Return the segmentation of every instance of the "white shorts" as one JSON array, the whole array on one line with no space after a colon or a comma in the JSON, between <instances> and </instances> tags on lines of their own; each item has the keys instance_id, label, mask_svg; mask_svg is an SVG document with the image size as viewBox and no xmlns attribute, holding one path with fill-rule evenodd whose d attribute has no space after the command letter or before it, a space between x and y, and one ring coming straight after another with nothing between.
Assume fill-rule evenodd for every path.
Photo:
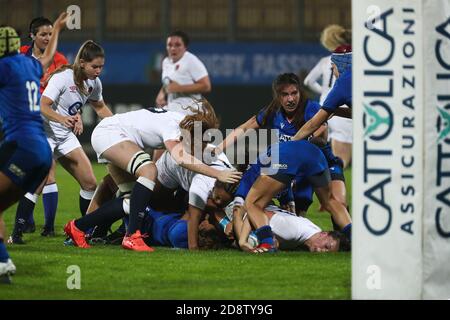
<instances>
[{"instance_id":1,"label":"white shorts","mask_svg":"<svg viewBox=\"0 0 450 320\"><path fill-rule=\"evenodd\" d=\"M352 140L353 128L352 119L335 116L328 120L329 132L329 139L334 140L341 142L352 144L353 138Z\"/></svg>"},{"instance_id":2,"label":"white shorts","mask_svg":"<svg viewBox=\"0 0 450 320\"><path fill-rule=\"evenodd\" d=\"M53 137L47 137L47 140L49 144L53 154L53 157L55 160L61 157L66 155L72 151L78 148L81 148L81 145L79 141L73 132L69 132L65 138L61 139L60 139Z\"/></svg>"},{"instance_id":3,"label":"white shorts","mask_svg":"<svg viewBox=\"0 0 450 320\"><path fill-rule=\"evenodd\" d=\"M126 141L130 141L134 142L133 139L128 136L120 127L115 121L110 121L110 118L105 118L96 126L92 133L91 139L91 143L93 148L97 155L98 161L100 163L108 163L109 161L102 157L103 152L104 152L111 147L121 142Z\"/></svg>"}]
</instances>

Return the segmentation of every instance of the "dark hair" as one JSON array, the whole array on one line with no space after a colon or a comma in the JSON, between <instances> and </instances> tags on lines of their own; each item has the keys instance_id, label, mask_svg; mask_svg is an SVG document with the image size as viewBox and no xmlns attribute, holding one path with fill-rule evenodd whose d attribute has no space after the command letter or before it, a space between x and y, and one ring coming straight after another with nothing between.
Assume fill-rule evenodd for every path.
<instances>
[{"instance_id":1,"label":"dark hair","mask_svg":"<svg viewBox=\"0 0 450 320\"><path fill-rule=\"evenodd\" d=\"M186 48L187 48L190 42L189 36L184 32L180 30L176 30L172 32L167 36L170 37L174 37L172 36L180 37L182 40Z\"/></svg>"},{"instance_id":2,"label":"dark hair","mask_svg":"<svg viewBox=\"0 0 450 320\"><path fill-rule=\"evenodd\" d=\"M262 122L262 127L265 127L270 119L273 117L276 112L280 110L284 113L284 110L281 105L279 100L280 96L280 92L283 87L287 85L295 85L299 91L300 97L298 105L294 115L294 119L293 123L297 129L301 128L305 122L304 119L305 108L307 99L306 98L306 94L301 85L299 78L296 74L292 73L285 73L278 75L272 84L272 93L273 99L269 105L264 109L264 116Z\"/></svg>"},{"instance_id":3,"label":"dark hair","mask_svg":"<svg viewBox=\"0 0 450 320\"><path fill-rule=\"evenodd\" d=\"M50 20L46 18L41 16L41 17L34 18L30 23L29 28L29 35L31 39L31 34L36 35L40 27L45 26L53 26L53 24Z\"/></svg>"},{"instance_id":4,"label":"dark hair","mask_svg":"<svg viewBox=\"0 0 450 320\"><path fill-rule=\"evenodd\" d=\"M216 180L214 186L214 187L223 189L228 193L232 195L236 192L239 185L239 182L233 183L225 183L218 180Z\"/></svg>"},{"instance_id":5,"label":"dark hair","mask_svg":"<svg viewBox=\"0 0 450 320\"><path fill-rule=\"evenodd\" d=\"M339 243L339 247L338 251L350 251L351 249L351 242L349 238L344 234L342 232L334 231L329 231L328 234Z\"/></svg>"}]
</instances>

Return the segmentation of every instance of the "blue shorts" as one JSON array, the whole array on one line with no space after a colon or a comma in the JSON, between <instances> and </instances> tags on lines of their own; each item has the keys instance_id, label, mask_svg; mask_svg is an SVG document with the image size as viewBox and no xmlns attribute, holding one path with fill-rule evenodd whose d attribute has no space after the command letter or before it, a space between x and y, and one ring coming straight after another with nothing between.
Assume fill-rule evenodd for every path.
<instances>
[{"instance_id":1,"label":"blue shorts","mask_svg":"<svg viewBox=\"0 0 450 320\"><path fill-rule=\"evenodd\" d=\"M304 211L306 212L313 201L313 189L310 183L305 179L299 179L295 181L294 190L294 198L296 209L297 210Z\"/></svg>"},{"instance_id":2,"label":"blue shorts","mask_svg":"<svg viewBox=\"0 0 450 320\"><path fill-rule=\"evenodd\" d=\"M286 184L295 179L300 179L313 177L323 173L326 169L328 172L328 164L323 154L319 148L304 139L299 141L289 141L272 146L270 153L271 162L265 169L267 175L271 176L275 179Z\"/></svg>"},{"instance_id":3,"label":"blue shorts","mask_svg":"<svg viewBox=\"0 0 450 320\"><path fill-rule=\"evenodd\" d=\"M0 147L0 171L10 178L14 184L20 187L23 191L27 192L34 193L38 187L43 181L47 175L51 167L52 161L52 155L51 150L47 141L44 137L42 139L38 138L25 138L18 140L6 140L1 142Z\"/></svg>"}]
</instances>

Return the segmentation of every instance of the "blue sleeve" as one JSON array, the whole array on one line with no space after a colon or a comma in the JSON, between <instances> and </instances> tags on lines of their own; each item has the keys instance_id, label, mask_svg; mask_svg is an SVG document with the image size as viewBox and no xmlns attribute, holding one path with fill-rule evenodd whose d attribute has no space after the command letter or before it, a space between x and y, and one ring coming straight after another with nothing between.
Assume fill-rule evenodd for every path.
<instances>
[{"instance_id":1,"label":"blue sleeve","mask_svg":"<svg viewBox=\"0 0 450 320\"><path fill-rule=\"evenodd\" d=\"M256 120L259 126L262 127L262 123L265 116L265 109L267 108L264 108L260 110L256 116ZM268 123L266 123L266 126L270 126L267 124L270 123L271 119L268 119Z\"/></svg>"},{"instance_id":2,"label":"blue sleeve","mask_svg":"<svg viewBox=\"0 0 450 320\"><path fill-rule=\"evenodd\" d=\"M261 110L261 112L260 110L256 116L256 121L260 127L264 116L264 110Z\"/></svg>"},{"instance_id":3,"label":"blue sleeve","mask_svg":"<svg viewBox=\"0 0 450 320\"><path fill-rule=\"evenodd\" d=\"M351 103L351 98L352 94L351 89L351 72L350 76L345 74L338 78L335 83L324 102L322 108L326 111L331 113L335 111L339 107L345 104Z\"/></svg>"},{"instance_id":4,"label":"blue sleeve","mask_svg":"<svg viewBox=\"0 0 450 320\"><path fill-rule=\"evenodd\" d=\"M312 118L313 118L315 114L319 111L321 107L319 103L315 101L312 101L308 100L305 108L304 121L307 122Z\"/></svg>"}]
</instances>

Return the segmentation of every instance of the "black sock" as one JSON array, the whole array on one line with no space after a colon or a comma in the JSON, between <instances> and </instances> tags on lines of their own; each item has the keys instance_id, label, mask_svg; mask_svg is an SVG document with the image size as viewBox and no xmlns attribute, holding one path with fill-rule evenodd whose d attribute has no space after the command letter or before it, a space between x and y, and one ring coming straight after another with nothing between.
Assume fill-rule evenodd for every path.
<instances>
[{"instance_id":1,"label":"black sock","mask_svg":"<svg viewBox=\"0 0 450 320\"><path fill-rule=\"evenodd\" d=\"M80 211L83 217L84 215L85 217L88 208L91 201L91 199L86 199L81 196L79 196L79 205Z\"/></svg>"},{"instance_id":2,"label":"black sock","mask_svg":"<svg viewBox=\"0 0 450 320\"><path fill-rule=\"evenodd\" d=\"M32 214L35 207L35 203L27 198L26 197L22 197L19 202L16 212L15 223L13 234L16 235L21 235L23 232L25 225L26 221L28 221L29 216Z\"/></svg>"},{"instance_id":3,"label":"black sock","mask_svg":"<svg viewBox=\"0 0 450 320\"><path fill-rule=\"evenodd\" d=\"M91 213L84 216L80 218L75 221L75 225L80 231L86 232L90 229L96 226L102 226L106 225L109 227L111 224L125 216L125 213L123 209L123 198L118 198L108 202L96 210Z\"/></svg>"},{"instance_id":4,"label":"black sock","mask_svg":"<svg viewBox=\"0 0 450 320\"><path fill-rule=\"evenodd\" d=\"M149 205L151 197L153 191L137 181L134 186L131 194L130 203L130 211L128 228L127 233L128 236L134 234L136 231L141 229L146 207Z\"/></svg>"},{"instance_id":5,"label":"black sock","mask_svg":"<svg viewBox=\"0 0 450 320\"><path fill-rule=\"evenodd\" d=\"M124 221L122 221L122 223L115 232L118 232L124 234L126 233L126 226Z\"/></svg>"}]
</instances>

